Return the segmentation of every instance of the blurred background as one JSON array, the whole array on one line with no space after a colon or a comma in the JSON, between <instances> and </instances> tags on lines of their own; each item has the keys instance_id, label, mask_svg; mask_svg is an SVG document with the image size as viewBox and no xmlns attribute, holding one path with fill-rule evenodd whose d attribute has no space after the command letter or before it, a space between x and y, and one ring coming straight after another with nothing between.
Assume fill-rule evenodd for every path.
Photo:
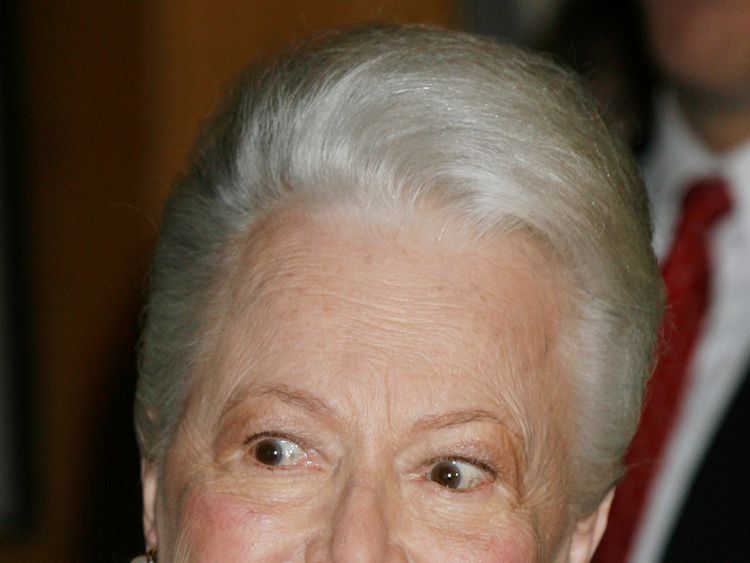
<instances>
[{"instance_id":1,"label":"blurred background","mask_svg":"<svg viewBox=\"0 0 750 563\"><path fill-rule=\"evenodd\" d=\"M287 42L327 27L371 21L421 22L471 30L542 48L581 70L604 101L614 126L635 146L642 137L641 119L648 110L648 97L638 85L648 80L627 14L620 13L628 3L574 2L589 6L582 9L562 0L272 0L154 1L36 0L32 2L4 1L1 5L2 82L0 228L0 561L33 562L127 561L142 550L138 454L132 428L132 398L136 377L134 352L149 255L156 236L161 209L175 175L180 172L196 130L241 68L251 61L274 54ZM636 73L638 80L617 81L627 73Z\"/></svg>"}]
</instances>

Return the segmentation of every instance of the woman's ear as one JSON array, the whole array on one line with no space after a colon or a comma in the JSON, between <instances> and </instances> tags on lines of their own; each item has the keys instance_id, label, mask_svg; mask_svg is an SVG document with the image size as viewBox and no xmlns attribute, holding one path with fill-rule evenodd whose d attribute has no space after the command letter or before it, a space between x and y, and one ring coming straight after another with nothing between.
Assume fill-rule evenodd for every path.
<instances>
[{"instance_id":1,"label":"woman's ear","mask_svg":"<svg viewBox=\"0 0 750 563\"><path fill-rule=\"evenodd\" d=\"M143 520L144 536L147 550L152 549L157 549L158 540L156 522L156 509L158 486L158 472L156 464L143 459L141 461L141 476L143 500Z\"/></svg>"},{"instance_id":2,"label":"woman's ear","mask_svg":"<svg viewBox=\"0 0 750 563\"><path fill-rule=\"evenodd\" d=\"M568 560L571 563L586 563L590 561L600 541L606 527L609 513L615 490L613 487L594 511L583 519L577 522L573 535L571 539Z\"/></svg>"}]
</instances>

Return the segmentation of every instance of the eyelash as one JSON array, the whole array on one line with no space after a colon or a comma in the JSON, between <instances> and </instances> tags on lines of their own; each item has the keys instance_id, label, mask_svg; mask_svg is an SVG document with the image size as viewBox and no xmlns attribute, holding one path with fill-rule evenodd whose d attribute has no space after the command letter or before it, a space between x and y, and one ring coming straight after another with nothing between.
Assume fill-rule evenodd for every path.
<instances>
[{"instance_id":1,"label":"eyelash","mask_svg":"<svg viewBox=\"0 0 750 563\"><path fill-rule=\"evenodd\" d=\"M271 431L263 431L250 435L244 440L243 445L248 446L258 440L265 438L273 438L291 441L298 444L301 448L306 449L304 442L292 435L283 432Z\"/></svg>"},{"instance_id":2,"label":"eyelash","mask_svg":"<svg viewBox=\"0 0 750 563\"><path fill-rule=\"evenodd\" d=\"M274 431L263 431L247 436L244 441L243 446L248 449L248 455L253 459L257 453L252 446L265 439L283 440L294 444L299 447L307 459L310 449L305 441L293 435L282 432ZM255 458L252 463L269 471L292 471L300 468L299 466L267 465ZM308 465L309 458L303 465Z\"/></svg>"},{"instance_id":3,"label":"eyelash","mask_svg":"<svg viewBox=\"0 0 750 563\"><path fill-rule=\"evenodd\" d=\"M443 455L429 460L426 465L430 467L438 463L449 461L456 461L470 464L486 472L490 476L493 481L498 477L498 472L489 462L468 456L460 455Z\"/></svg>"},{"instance_id":4,"label":"eyelash","mask_svg":"<svg viewBox=\"0 0 750 563\"><path fill-rule=\"evenodd\" d=\"M469 456L457 454L453 455L449 454L433 457L423 465L428 469L423 475L429 475L429 469L439 463L454 461L470 464L483 471L489 476L490 482L494 482L497 478L499 473L497 469L489 462L484 460ZM247 436L243 443L244 446L250 446L254 443L266 438L286 440L297 444L303 451L307 452L309 448L305 442L297 437L287 433L275 431L263 431ZM465 490L459 489L451 490L455 493L457 492L463 494L472 492L474 488ZM267 470L289 470L282 467L264 466Z\"/></svg>"}]
</instances>

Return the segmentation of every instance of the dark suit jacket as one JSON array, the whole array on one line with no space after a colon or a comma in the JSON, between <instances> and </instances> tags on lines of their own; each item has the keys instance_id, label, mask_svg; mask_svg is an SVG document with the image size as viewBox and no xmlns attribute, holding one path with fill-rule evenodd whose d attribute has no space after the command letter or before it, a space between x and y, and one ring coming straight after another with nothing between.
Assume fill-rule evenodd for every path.
<instances>
[{"instance_id":1,"label":"dark suit jacket","mask_svg":"<svg viewBox=\"0 0 750 563\"><path fill-rule=\"evenodd\" d=\"M663 558L663 562L688 563L729 563L750 562L750 369L748 369L744 380L713 441L696 476Z\"/></svg>"}]
</instances>

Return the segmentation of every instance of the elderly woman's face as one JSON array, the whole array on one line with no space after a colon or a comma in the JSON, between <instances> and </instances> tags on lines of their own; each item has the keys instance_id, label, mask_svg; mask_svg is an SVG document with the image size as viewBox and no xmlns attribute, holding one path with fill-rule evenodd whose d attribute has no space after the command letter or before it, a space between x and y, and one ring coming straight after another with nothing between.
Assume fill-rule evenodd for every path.
<instances>
[{"instance_id":1,"label":"elderly woman's face","mask_svg":"<svg viewBox=\"0 0 750 563\"><path fill-rule=\"evenodd\" d=\"M206 322L204 358L162 471L147 468L145 482L147 538L165 561L506 561L567 560L577 536L567 514L568 450L572 436L569 393L558 349L558 334L565 315L558 278L547 260L519 234L476 246L456 238L436 242L425 229L365 232L353 222L329 221L288 213L269 222L239 246L236 261Z\"/></svg>"}]
</instances>

